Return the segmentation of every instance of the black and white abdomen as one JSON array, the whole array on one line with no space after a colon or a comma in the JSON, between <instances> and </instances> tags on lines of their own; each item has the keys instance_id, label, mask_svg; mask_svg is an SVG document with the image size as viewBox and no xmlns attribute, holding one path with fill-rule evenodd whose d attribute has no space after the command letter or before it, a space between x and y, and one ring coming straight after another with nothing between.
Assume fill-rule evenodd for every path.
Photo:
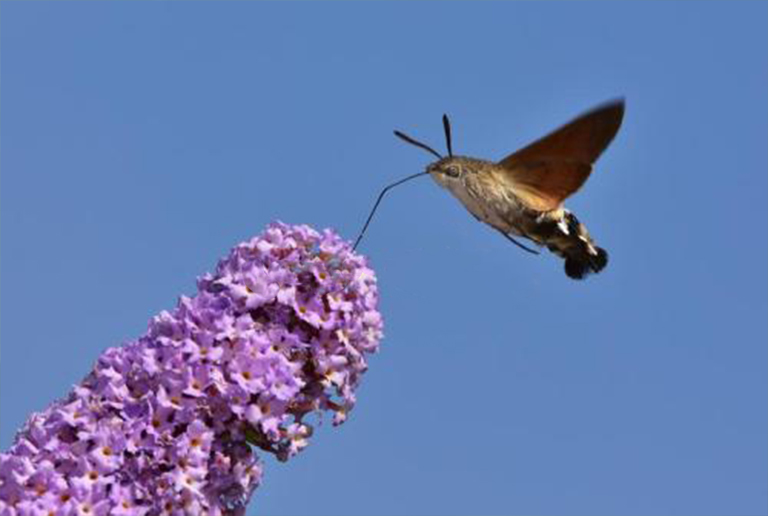
<instances>
[{"instance_id":1,"label":"black and white abdomen","mask_svg":"<svg viewBox=\"0 0 768 516\"><path fill-rule=\"evenodd\" d=\"M543 244L552 252L566 261L564 265L566 274L573 279L582 279L592 273L599 273L608 263L608 253L603 249L596 246L586 227L572 213L565 209L541 214L537 217L537 222L530 227L531 234L530 238Z\"/></svg>"}]
</instances>

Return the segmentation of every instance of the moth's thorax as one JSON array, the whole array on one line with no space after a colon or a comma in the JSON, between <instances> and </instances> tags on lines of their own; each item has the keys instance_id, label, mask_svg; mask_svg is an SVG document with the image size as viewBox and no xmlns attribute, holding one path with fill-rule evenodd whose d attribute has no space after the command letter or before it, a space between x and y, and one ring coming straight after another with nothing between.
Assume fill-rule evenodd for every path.
<instances>
[{"instance_id":1,"label":"moth's thorax","mask_svg":"<svg viewBox=\"0 0 768 516\"><path fill-rule=\"evenodd\" d=\"M517 233L515 220L519 217L523 207L503 177L503 173L495 162L473 158L456 156L437 161L428 166L427 170L435 181L448 190L478 219L504 231Z\"/></svg>"}]
</instances>

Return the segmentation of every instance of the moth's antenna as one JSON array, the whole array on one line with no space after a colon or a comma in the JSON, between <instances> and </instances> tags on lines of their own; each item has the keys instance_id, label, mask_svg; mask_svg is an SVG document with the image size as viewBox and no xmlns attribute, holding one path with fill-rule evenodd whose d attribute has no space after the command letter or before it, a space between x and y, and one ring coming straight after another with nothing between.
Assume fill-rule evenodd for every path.
<instances>
[{"instance_id":1,"label":"moth's antenna","mask_svg":"<svg viewBox=\"0 0 768 516\"><path fill-rule=\"evenodd\" d=\"M408 176L387 186L382 190L377 199L362 229L353 246L353 251L355 250L363 237L385 193L392 188L410 180L424 175L428 175L430 173L425 171ZM421 147L426 147L424 145L414 141L414 144ZM403 135L407 142L408 138ZM430 150L427 146L428 151Z\"/></svg>"},{"instance_id":2,"label":"moth's antenna","mask_svg":"<svg viewBox=\"0 0 768 516\"><path fill-rule=\"evenodd\" d=\"M399 131L395 130L394 133L396 136L411 144L423 149L435 155L438 159L442 159L444 157L427 145L416 140L410 137Z\"/></svg>"},{"instance_id":3,"label":"moth's antenna","mask_svg":"<svg viewBox=\"0 0 768 516\"><path fill-rule=\"evenodd\" d=\"M443 122L446 140L448 153L449 157L453 157L451 132L450 123L447 115L445 113L443 116Z\"/></svg>"}]
</instances>

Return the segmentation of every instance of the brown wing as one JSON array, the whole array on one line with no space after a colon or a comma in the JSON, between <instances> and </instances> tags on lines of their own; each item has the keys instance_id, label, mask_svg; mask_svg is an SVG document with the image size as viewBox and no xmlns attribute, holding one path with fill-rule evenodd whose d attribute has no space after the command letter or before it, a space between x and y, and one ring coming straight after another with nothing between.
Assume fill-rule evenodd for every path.
<instances>
[{"instance_id":1,"label":"brown wing","mask_svg":"<svg viewBox=\"0 0 768 516\"><path fill-rule=\"evenodd\" d=\"M499 162L504 174L526 205L538 211L546 211L557 209L567 197L577 191L589 176L592 170L592 165L613 139L621 124L624 112L624 100L620 99L602 105L579 117L541 139L508 156Z\"/></svg>"}]
</instances>

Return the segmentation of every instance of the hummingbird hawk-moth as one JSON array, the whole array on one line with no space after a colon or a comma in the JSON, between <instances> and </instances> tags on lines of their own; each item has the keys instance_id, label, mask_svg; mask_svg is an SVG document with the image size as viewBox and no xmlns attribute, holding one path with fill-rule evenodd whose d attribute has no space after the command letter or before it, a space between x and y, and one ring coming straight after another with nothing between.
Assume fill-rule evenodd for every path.
<instances>
[{"instance_id":1,"label":"hummingbird hawk-moth","mask_svg":"<svg viewBox=\"0 0 768 516\"><path fill-rule=\"evenodd\" d=\"M584 225L563 206L564 201L583 185L592 171L593 164L614 138L622 122L624 111L624 100L615 100L599 106L573 120L546 136L496 162L453 154L450 125L447 115L442 116L449 156L444 157L427 145L395 130L396 136L435 155L439 159L428 165L426 171L409 176L386 187L379 196L355 244L357 246L384 194L391 188L411 179L428 174L439 184L451 192L477 220L488 224L509 240L529 252L538 253L517 241L514 236L527 238L539 246L544 246L565 260L564 266L566 275L574 279L582 279L590 273L598 273L607 265L608 253L596 245Z\"/></svg>"}]
</instances>

